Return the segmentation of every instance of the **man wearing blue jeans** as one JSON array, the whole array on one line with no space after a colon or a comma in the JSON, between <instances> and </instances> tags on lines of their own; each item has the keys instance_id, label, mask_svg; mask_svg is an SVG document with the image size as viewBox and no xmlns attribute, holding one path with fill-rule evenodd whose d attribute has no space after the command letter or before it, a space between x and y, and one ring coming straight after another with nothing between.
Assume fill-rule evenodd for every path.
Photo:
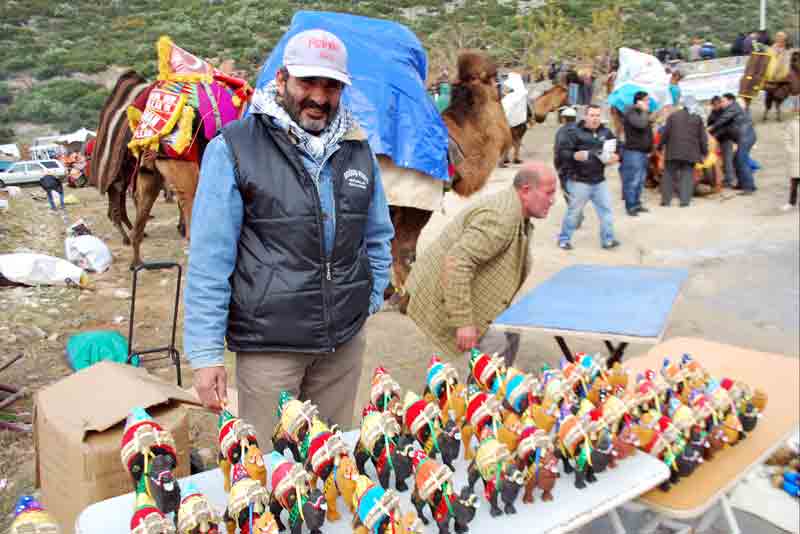
<instances>
[{"instance_id":1,"label":"man wearing blue jeans","mask_svg":"<svg viewBox=\"0 0 800 534\"><path fill-rule=\"evenodd\" d=\"M603 157L604 142L615 139L613 133L600 122L600 107L591 104L587 109L584 120L569 131L561 147L560 156L563 160L571 162L567 185L569 196L569 203L559 238L559 247L565 250L572 250L571 237L577 227L587 201L592 201L600 221L601 246L605 249L611 249L620 246L614 235L610 196L604 174L605 166L619 162L618 153L613 153L607 158Z\"/></svg>"},{"instance_id":2,"label":"man wearing blue jeans","mask_svg":"<svg viewBox=\"0 0 800 534\"><path fill-rule=\"evenodd\" d=\"M653 143L653 135L650 120L649 108L650 102L648 94L642 90L634 94L634 103L627 107L623 115L623 123L625 135L625 143L622 162L620 167L626 211L629 216L636 216L640 213L645 213L650 211L641 204L641 196L647 173L649 158Z\"/></svg>"},{"instance_id":3,"label":"man wearing blue jeans","mask_svg":"<svg viewBox=\"0 0 800 534\"><path fill-rule=\"evenodd\" d=\"M40 186L45 190L50 207L53 212L57 209L53 198L54 193L58 194L60 202L60 208L63 210L65 206L64 203L64 197L63 186L58 178L51 175L46 175L40 179Z\"/></svg>"},{"instance_id":4,"label":"man wearing blue jeans","mask_svg":"<svg viewBox=\"0 0 800 534\"><path fill-rule=\"evenodd\" d=\"M726 93L722 98L721 104L723 111L711 127L709 133L717 138L721 137L735 140L737 147L734 156L734 164L738 181L738 189L742 189L742 194L749 195L753 194L756 189L750 163L750 152L756 141L756 135L749 112L742 109L736 101L735 96L731 93Z\"/></svg>"}]
</instances>

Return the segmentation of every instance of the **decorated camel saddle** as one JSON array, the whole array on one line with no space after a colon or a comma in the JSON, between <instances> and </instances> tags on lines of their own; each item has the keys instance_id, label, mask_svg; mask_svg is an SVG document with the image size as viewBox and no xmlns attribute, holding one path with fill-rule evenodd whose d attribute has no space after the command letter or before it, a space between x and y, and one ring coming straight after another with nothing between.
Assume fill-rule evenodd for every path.
<instances>
[{"instance_id":1,"label":"decorated camel saddle","mask_svg":"<svg viewBox=\"0 0 800 534\"><path fill-rule=\"evenodd\" d=\"M497 393L503 382L503 378L506 371L504 359L496 354L490 355L482 352L477 349L473 349L471 355L469 364L470 372L470 381L478 385L481 390L492 393Z\"/></svg>"},{"instance_id":2,"label":"decorated camel saddle","mask_svg":"<svg viewBox=\"0 0 800 534\"><path fill-rule=\"evenodd\" d=\"M474 517L477 506L477 498L466 488L462 491L462 495L457 495L453 489L453 471L448 467L435 461L422 451L416 451L413 460L415 476L414 488L411 499L422 522L429 523L424 514L424 508L428 506L439 529L440 534L448 534L450 519L454 521L456 532L466 532L468 524Z\"/></svg>"},{"instance_id":3,"label":"decorated camel saddle","mask_svg":"<svg viewBox=\"0 0 800 534\"><path fill-rule=\"evenodd\" d=\"M503 407L521 416L525 413L531 404L540 400L541 390L540 382L531 374L524 373L513 367L509 367L505 375L505 382L503 386Z\"/></svg>"},{"instance_id":4,"label":"decorated camel saddle","mask_svg":"<svg viewBox=\"0 0 800 534\"><path fill-rule=\"evenodd\" d=\"M21 496L14 509L14 519L9 530L9 534L61 534L61 530L58 524L55 520L33 496Z\"/></svg>"},{"instance_id":5,"label":"decorated camel saddle","mask_svg":"<svg viewBox=\"0 0 800 534\"><path fill-rule=\"evenodd\" d=\"M251 478L242 464L235 464L233 468L232 484L228 498L228 503L224 517L227 528L228 534L235 534L237 527L240 534L277 534L279 530L275 518L268 509L270 502L270 496L266 488L258 481Z\"/></svg>"},{"instance_id":6,"label":"decorated camel saddle","mask_svg":"<svg viewBox=\"0 0 800 534\"><path fill-rule=\"evenodd\" d=\"M221 516L214 507L208 500L206 496L200 493L191 482L187 487L177 515L178 534L208 534L219 533L223 520Z\"/></svg>"},{"instance_id":7,"label":"decorated camel saddle","mask_svg":"<svg viewBox=\"0 0 800 534\"><path fill-rule=\"evenodd\" d=\"M173 522L164 515L158 508L152 498L143 492L137 492L135 509L130 522L130 530L131 534L175 534L176 531Z\"/></svg>"},{"instance_id":8,"label":"decorated camel saddle","mask_svg":"<svg viewBox=\"0 0 800 534\"><path fill-rule=\"evenodd\" d=\"M462 428L462 438L465 459L472 460L474 453L471 442L473 434L480 441L494 434L502 418L500 401L494 396L478 389L471 384L465 422Z\"/></svg>"},{"instance_id":9,"label":"decorated camel saddle","mask_svg":"<svg viewBox=\"0 0 800 534\"><path fill-rule=\"evenodd\" d=\"M246 81L226 74L214 68L208 63L174 44L168 36L162 36L157 43L158 59L158 80L148 91L144 91L128 109L128 120L133 135L128 148L136 155L145 150L161 151L171 158L197 160L200 152L196 142L196 124L201 125L205 140L210 140L226 124L241 117L243 110L253 91Z\"/></svg>"},{"instance_id":10,"label":"decorated camel saddle","mask_svg":"<svg viewBox=\"0 0 800 534\"><path fill-rule=\"evenodd\" d=\"M301 401L295 398L287 391L281 391L276 412L279 420L273 432L272 441L274 449L282 454L285 449L289 448L297 462L303 462L303 457L299 449L300 444L304 441L313 423L314 419L318 417L318 407L309 401Z\"/></svg>"},{"instance_id":11,"label":"decorated camel saddle","mask_svg":"<svg viewBox=\"0 0 800 534\"><path fill-rule=\"evenodd\" d=\"M426 454L434 458L441 454L444 463L453 469L453 462L460 454L460 432L453 420L444 425L441 419L441 412L437 404L420 397L412 391L408 391L404 400L404 407L405 411L404 420L405 431L411 434L423 448Z\"/></svg>"},{"instance_id":12,"label":"decorated camel saddle","mask_svg":"<svg viewBox=\"0 0 800 534\"><path fill-rule=\"evenodd\" d=\"M402 422L403 408L400 398L401 390L399 385L391 376L384 367L377 367L374 371L370 387L370 403L380 411L390 413L397 418L398 422Z\"/></svg>"},{"instance_id":13,"label":"decorated camel saddle","mask_svg":"<svg viewBox=\"0 0 800 534\"><path fill-rule=\"evenodd\" d=\"M229 492L231 487L230 476L231 466L242 463L250 477L266 485L266 471L256 435L255 427L239 418L233 416L227 409L223 409L218 420L219 465L223 474L225 491Z\"/></svg>"},{"instance_id":14,"label":"decorated camel saddle","mask_svg":"<svg viewBox=\"0 0 800 534\"><path fill-rule=\"evenodd\" d=\"M430 360L426 376L426 383L423 395L426 399L437 402L442 413L442 421L445 423L452 419L460 426L463 422L466 410L466 384L460 383L458 372L452 364L443 361L435 355Z\"/></svg>"},{"instance_id":15,"label":"decorated camel saddle","mask_svg":"<svg viewBox=\"0 0 800 534\"><path fill-rule=\"evenodd\" d=\"M175 440L171 434L155 421L151 417L144 408L135 408L130 413L126 421L121 444L121 459L124 467L132 477L134 488L138 490L141 488L144 493L154 500L159 510L166 514L177 511L180 501L180 488L173 473L177 463Z\"/></svg>"},{"instance_id":16,"label":"decorated camel saddle","mask_svg":"<svg viewBox=\"0 0 800 534\"><path fill-rule=\"evenodd\" d=\"M331 429L319 419L315 419L300 450L304 458L303 464L306 470L312 475L310 486L314 488L318 479L323 481L323 491L327 505L327 519L334 522L340 518L337 508L337 495L342 495L351 513L355 512L352 501L356 481L359 474L354 460L350 455L340 432L336 429Z\"/></svg>"}]
</instances>

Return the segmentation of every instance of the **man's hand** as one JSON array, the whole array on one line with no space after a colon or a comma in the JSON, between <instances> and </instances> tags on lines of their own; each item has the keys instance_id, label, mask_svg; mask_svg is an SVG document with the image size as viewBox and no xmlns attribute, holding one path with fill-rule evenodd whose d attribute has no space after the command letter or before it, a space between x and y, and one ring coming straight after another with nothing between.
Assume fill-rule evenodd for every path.
<instances>
[{"instance_id":1,"label":"man's hand","mask_svg":"<svg viewBox=\"0 0 800 534\"><path fill-rule=\"evenodd\" d=\"M575 160L580 161L585 161L587 160L589 156L589 152L585 150L583 151L579 151L575 152L574 157Z\"/></svg>"},{"instance_id":2,"label":"man's hand","mask_svg":"<svg viewBox=\"0 0 800 534\"><path fill-rule=\"evenodd\" d=\"M479 336L477 327L473 326L466 326L464 327L459 327L456 332L456 343L459 351L467 351L475 347L478 343Z\"/></svg>"},{"instance_id":3,"label":"man's hand","mask_svg":"<svg viewBox=\"0 0 800 534\"><path fill-rule=\"evenodd\" d=\"M227 404L227 372L224 366L217 366L194 370L194 384L203 406L213 411L218 412L222 409L222 404Z\"/></svg>"},{"instance_id":4,"label":"man's hand","mask_svg":"<svg viewBox=\"0 0 800 534\"><path fill-rule=\"evenodd\" d=\"M619 162L620 160L619 155L615 153L609 157L609 158L606 164L607 165L611 165Z\"/></svg>"}]
</instances>

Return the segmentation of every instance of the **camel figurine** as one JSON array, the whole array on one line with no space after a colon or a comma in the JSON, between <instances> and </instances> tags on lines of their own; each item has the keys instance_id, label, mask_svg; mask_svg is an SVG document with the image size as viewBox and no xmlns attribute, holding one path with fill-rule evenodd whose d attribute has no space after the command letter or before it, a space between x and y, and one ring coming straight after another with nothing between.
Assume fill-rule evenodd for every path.
<instances>
[{"instance_id":1,"label":"camel figurine","mask_svg":"<svg viewBox=\"0 0 800 534\"><path fill-rule=\"evenodd\" d=\"M356 481L359 475L355 462L349 453L338 429L331 429L319 419L315 419L300 452L305 451L304 467L311 476L310 487L315 488L318 480L323 480L323 492L327 506L326 520L331 521L337 521L341 517L337 508L337 497L341 495L351 513L355 513L353 502L353 496Z\"/></svg>"},{"instance_id":2,"label":"camel figurine","mask_svg":"<svg viewBox=\"0 0 800 534\"><path fill-rule=\"evenodd\" d=\"M520 417L527 412L530 405L541 401L542 389L541 383L532 374L524 373L513 367L509 367L504 376L504 380L499 389L498 396L502 401L503 409L507 412L512 412Z\"/></svg>"},{"instance_id":3,"label":"camel figurine","mask_svg":"<svg viewBox=\"0 0 800 534\"><path fill-rule=\"evenodd\" d=\"M473 460L468 467L468 489L474 493L474 485L481 478L484 489L484 495L490 506L490 514L493 518L504 514L516 514L514 503L525 481L525 474L514 465L512 455L505 446L496 439L489 438L482 441ZM504 509L499 508L498 499L504 504Z\"/></svg>"},{"instance_id":4,"label":"camel figurine","mask_svg":"<svg viewBox=\"0 0 800 534\"><path fill-rule=\"evenodd\" d=\"M377 472L379 482L384 489L388 488L392 471L395 475L395 486L398 491L406 491L408 487L405 481L411 474L411 458L414 448L411 438L401 435L401 428L392 414L385 412L380 412L372 406L368 405L362 418L359 438L355 448L354 456L359 473L364 473L367 460L373 464Z\"/></svg>"},{"instance_id":5,"label":"camel figurine","mask_svg":"<svg viewBox=\"0 0 800 534\"><path fill-rule=\"evenodd\" d=\"M353 516L353 534L423 534L423 524L413 512L403 514L400 508L400 497L394 490L386 490L373 482L367 476L359 475L353 496L353 506L356 511Z\"/></svg>"},{"instance_id":6,"label":"camel figurine","mask_svg":"<svg viewBox=\"0 0 800 534\"><path fill-rule=\"evenodd\" d=\"M234 417L227 409L222 409L218 421L218 438L219 448L218 463L223 475L224 486L226 493L230 492L231 484L230 475L232 466L242 462L249 476L266 486L266 469L264 465L262 452L258 445L254 426L245 422L239 418Z\"/></svg>"},{"instance_id":7,"label":"camel figurine","mask_svg":"<svg viewBox=\"0 0 800 534\"><path fill-rule=\"evenodd\" d=\"M228 534L235 534L238 528L239 534L278 534L279 530L274 516L269 510L270 497L266 488L258 481L250 477L242 463L234 464L232 472L232 483L228 499L228 503L223 518L225 522Z\"/></svg>"},{"instance_id":8,"label":"camel figurine","mask_svg":"<svg viewBox=\"0 0 800 534\"><path fill-rule=\"evenodd\" d=\"M18 500L14 510L14 519L10 527L9 534L61 534L61 529L56 520L44 508L39 501L32 496L28 495L23 495Z\"/></svg>"},{"instance_id":9,"label":"camel figurine","mask_svg":"<svg viewBox=\"0 0 800 534\"><path fill-rule=\"evenodd\" d=\"M130 523L130 530L131 534L175 534L176 532L174 523L169 519L165 515L156 505L155 501L145 492L140 489L137 491L135 508ZM43 530L42 533L55 534L58 530ZM32 531L22 530L18 534L26 534Z\"/></svg>"},{"instance_id":10,"label":"camel figurine","mask_svg":"<svg viewBox=\"0 0 800 534\"><path fill-rule=\"evenodd\" d=\"M446 466L437 462L422 451L416 451L413 460L413 465L415 474L414 487L411 497L411 502L415 507L418 515L422 522L427 525L429 521L424 514L424 510L427 505L439 530L439 534L449 534L450 521L453 520L456 532L462 533L468 531L468 525L474 518L477 507L477 498L468 488L464 488L460 495L456 495L452 487L453 470Z\"/></svg>"},{"instance_id":11,"label":"camel figurine","mask_svg":"<svg viewBox=\"0 0 800 534\"><path fill-rule=\"evenodd\" d=\"M201 494L193 484L189 483L177 514L177 530L178 534L206 534L214 532L218 532L223 523L223 518L209 501L205 495Z\"/></svg>"},{"instance_id":12,"label":"camel figurine","mask_svg":"<svg viewBox=\"0 0 800 534\"><path fill-rule=\"evenodd\" d=\"M468 384L475 384L481 390L487 393L493 394L497 394L500 387L503 383L506 370L505 362L502 357L496 355L490 355L483 353L476 348L472 349L469 364L469 377Z\"/></svg>"},{"instance_id":13,"label":"camel figurine","mask_svg":"<svg viewBox=\"0 0 800 534\"><path fill-rule=\"evenodd\" d=\"M453 462L460 455L461 436L453 420L444 425L441 419L441 412L436 404L420 397L412 391L408 391L404 400L404 433L414 437L427 455L435 459L440 453L443 461L450 469L454 469Z\"/></svg>"},{"instance_id":14,"label":"camel figurine","mask_svg":"<svg viewBox=\"0 0 800 534\"><path fill-rule=\"evenodd\" d=\"M279 396L278 405L276 412L279 419L273 431L272 438L273 448L281 454L288 448L291 452L296 462L302 462L302 456L299 450L299 446L306 438L314 419L318 417L318 407L309 401L301 401L295 398L287 391L282 391Z\"/></svg>"},{"instance_id":15,"label":"camel figurine","mask_svg":"<svg viewBox=\"0 0 800 534\"><path fill-rule=\"evenodd\" d=\"M138 407L132 410L127 418L121 442L121 459L124 467L131 475L135 489L142 491L152 498L159 510L164 514L177 512L181 500L180 489L174 474L177 463L177 458L175 442L171 434L151 418L145 409Z\"/></svg>"},{"instance_id":16,"label":"camel figurine","mask_svg":"<svg viewBox=\"0 0 800 534\"><path fill-rule=\"evenodd\" d=\"M614 453L609 463L609 468L616 468L618 462L634 455L639 447L640 443L637 435L633 430L631 425L625 425L612 439Z\"/></svg>"},{"instance_id":17,"label":"camel figurine","mask_svg":"<svg viewBox=\"0 0 800 534\"><path fill-rule=\"evenodd\" d=\"M427 400L437 402L440 407L442 422L446 424L452 417L458 427L462 426L466 411L466 386L459 382L458 373L452 364L441 361L435 354L431 359L427 370L426 381L423 397Z\"/></svg>"},{"instance_id":18,"label":"camel figurine","mask_svg":"<svg viewBox=\"0 0 800 534\"><path fill-rule=\"evenodd\" d=\"M496 397L480 390L471 384L465 422L461 430L462 442L464 449L464 458L469 461L473 459L475 452L472 446L472 437L475 436L479 442L489 436L494 435L501 419L501 408L500 403Z\"/></svg>"},{"instance_id":19,"label":"camel figurine","mask_svg":"<svg viewBox=\"0 0 800 534\"><path fill-rule=\"evenodd\" d=\"M565 473L575 473L574 483L576 488L581 489L586 488L586 482L592 483L596 481L592 467L592 445L586 430L585 421L563 408L559 423L557 434L559 455L563 463Z\"/></svg>"},{"instance_id":20,"label":"camel figurine","mask_svg":"<svg viewBox=\"0 0 800 534\"><path fill-rule=\"evenodd\" d=\"M542 501L550 501L554 498L551 493L557 479L560 475L557 464L558 460L554 453L554 445L551 438L547 433L528 422L521 432L521 438L515 452L517 468L525 474L525 487L522 502L528 504L534 502L534 488L542 489Z\"/></svg>"},{"instance_id":21,"label":"camel figurine","mask_svg":"<svg viewBox=\"0 0 800 534\"><path fill-rule=\"evenodd\" d=\"M269 503L269 511L273 516L280 532L286 528L281 519L282 510L289 514L289 529L292 534L301 534L304 523L312 534L320 534L325 519L327 506L320 490L310 488L308 474L303 468L301 464L288 460L281 454L273 450L268 457L268 466L271 495Z\"/></svg>"}]
</instances>

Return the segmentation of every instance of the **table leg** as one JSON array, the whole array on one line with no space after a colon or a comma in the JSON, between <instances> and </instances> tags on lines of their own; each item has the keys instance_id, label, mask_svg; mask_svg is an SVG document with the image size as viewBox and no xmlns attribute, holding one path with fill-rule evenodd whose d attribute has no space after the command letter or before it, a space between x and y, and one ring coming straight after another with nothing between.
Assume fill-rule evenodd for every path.
<instances>
[{"instance_id":1,"label":"table leg","mask_svg":"<svg viewBox=\"0 0 800 534\"><path fill-rule=\"evenodd\" d=\"M722 507L722 501L725 497L724 496L718 501L717 505L712 506L700 520L695 528L695 532L702 533L709 530L719 517L721 512L723 512Z\"/></svg>"},{"instance_id":2,"label":"table leg","mask_svg":"<svg viewBox=\"0 0 800 534\"><path fill-rule=\"evenodd\" d=\"M573 356L563 337L559 336L554 336L562 352L566 359L570 362L574 362Z\"/></svg>"},{"instance_id":3,"label":"table leg","mask_svg":"<svg viewBox=\"0 0 800 534\"><path fill-rule=\"evenodd\" d=\"M612 509L607 514L610 522L613 529L613 534L627 534L627 532L616 509Z\"/></svg>"},{"instance_id":4,"label":"table leg","mask_svg":"<svg viewBox=\"0 0 800 534\"><path fill-rule=\"evenodd\" d=\"M739 526L733 510L727 497L728 496L723 495L720 500L720 506L730 530L730 534L741 534L741 530Z\"/></svg>"}]
</instances>

